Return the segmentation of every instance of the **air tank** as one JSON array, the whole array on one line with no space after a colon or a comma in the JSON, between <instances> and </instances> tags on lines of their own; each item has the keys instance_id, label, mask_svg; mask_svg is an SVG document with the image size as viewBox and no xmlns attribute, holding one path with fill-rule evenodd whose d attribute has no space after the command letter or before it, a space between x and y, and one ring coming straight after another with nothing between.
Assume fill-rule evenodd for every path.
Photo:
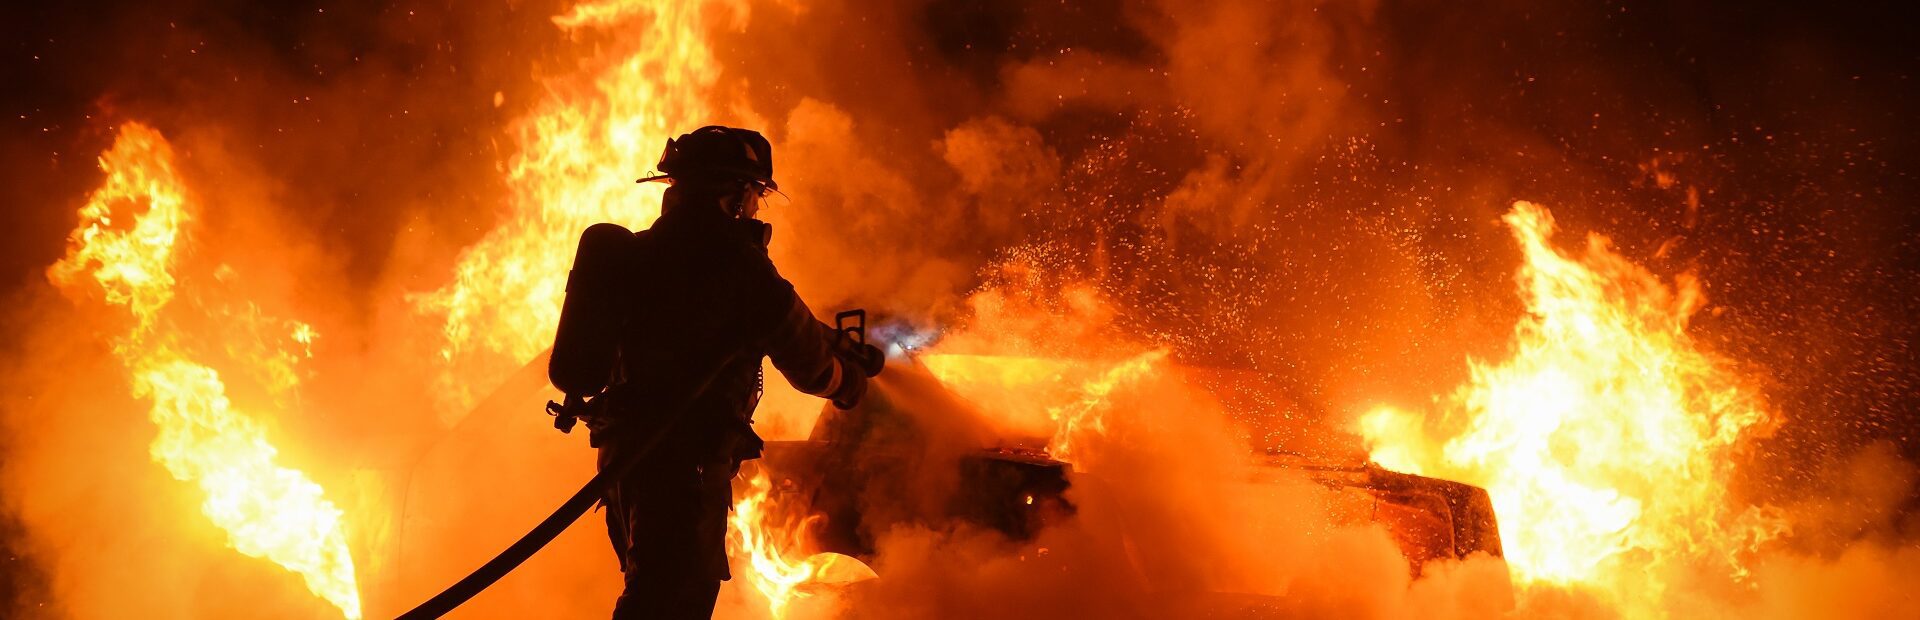
<instances>
[{"instance_id":1,"label":"air tank","mask_svg":"<svg viewBox=\"0 0 1920 620\"><path fill-rule=\"evenodd\" d=\"M549 370L549 379L556 388L571 396L593 396L609 385L617 360L617 346L622 323L621 282L627 276L636 244L635 234L620 225L601 223L590 226L582 233L572 268L568 278L565 299L557 326Z\"/></svg>"}]
</instances>

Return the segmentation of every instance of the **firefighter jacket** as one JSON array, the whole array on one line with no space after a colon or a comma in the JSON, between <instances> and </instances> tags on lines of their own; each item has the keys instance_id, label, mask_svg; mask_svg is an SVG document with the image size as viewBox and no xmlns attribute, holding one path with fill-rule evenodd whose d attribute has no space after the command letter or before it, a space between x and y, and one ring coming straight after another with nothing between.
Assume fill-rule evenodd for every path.
<instances>
[{"instance_id":1,"label":"firefighter jacket","mask_svg":"<svg viewBox=\"0 0 1920 620\"><path fill-rule=\"evenodd\" d=\"M777 272L767 253L770 227L759 220L730 218L711 202L670 187L660 216L650 229L637 233L620 301L626 318L619 337L618 366L603 409L589 421L597 447L652 424L675 424L660 450L700 462L729 458L735 461L758 457L761 442L749 425L762 388L761 361L764 356L799 391L828 398L847 382L864 379L834 355L835 329L816 319L789 282Z\"/></svg>"}]
</instances>

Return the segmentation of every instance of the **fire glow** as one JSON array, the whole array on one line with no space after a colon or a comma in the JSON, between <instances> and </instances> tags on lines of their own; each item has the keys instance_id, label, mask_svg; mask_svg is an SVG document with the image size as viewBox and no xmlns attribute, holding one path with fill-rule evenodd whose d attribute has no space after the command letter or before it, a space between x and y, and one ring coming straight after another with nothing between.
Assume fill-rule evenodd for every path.
<instances>
[{"instance_id":1,"label":"fire glow","mask_svg":"<svg viewBox=\"0 0 1920 620\"><path fill-rule=\"evenodd\" d=\"M1506 218L1528 261L1521 272L1532 313L1517 329L1515 354L1504 363L1473 363L1474 381L1443 403L1454 408L1432 421L1386 407L1361 419L1375 461L1388 468L1485 484L1499 509L1511 567L1522 580L1601 588L1624 611L1656 616L1654 608L1636 606L1631 594L1661 587L1658 569L1673 564L1717 563L1722 571L1741 573L1740 555L1780 533L1783 523L1760 510L1733 514L1726 498L1727 452L1769 419L1755 396L1686 338L1686 320L1703 305L1696 281L1683 277L1671 287L1612 251L1603 237L1592 237L1584 260L1569 257L1551 246L1553 224L1545 208L1520 202ZM314 592L353 618L361 613L341 513L303 473L277 466L262 428L228 402L218 372L194 362L165 331L162 313L175 294L174 252L192 208L162 136L131 123L102 161L108 179L84 207L73 253L49 272L62 288L76 295L97 295L128 312L133 327L113 347L131 373L134 394L154 399L153 418L162 431L152 453L175 476L198 483L207 495L204 510L246 555L267 558L301 574ZM1070 461L1076 439L1106 429L1104 398L1117 387L1150 373L1169 353L1160 348L1106 365L1037 358L927 353L919 358L945 382L980 402L1023 400L1044 413L1026 422L1049 432L1049 451ZM769 502L770 482L762 472L750 477L730 519L729 548L778 619L845 557L804 552L805 517L783 519ZM284 339L304 351L316 336L310 326L297 323ZM1460 429L1446 436L1432 433L1435 424ZM1634 455L1626 463L1604 455Z\"/></svg>"},{"instance_id":2,"label":"fire glow","mask_svg":"<svg viewBox=\"0 0 1920 620\"><path fill-rule=\"evenodd\" d=\"M133 396L152 400L149 416L159 430L150 454L176 478L196 484L204 495L202 512L228 534L228 544L245 555L267 559L301 575L310 591L337 607L346 618L361 618L361 605L341 509L324 497L324 490L303 472L275 464L276 452L260 422L232 406L218 372L193 360L190 341L172 328L163 314L175 296L178 244L194 214L188 192L176 174L172 149L159 133L140 124L123 125L113 147L99 159L107 178L82 207L70 254L50 270L51 280L75 297L98 298L125 311L131 327L113 340L112 350L127 370ZM301 323L283 337L288 344L308 344L315 334ZM269 386L279 390L292 389L292 374L281 374L287 384ZM273 368L274 359L255 359L260 369Z\"/></svg>"},{"instance_id":3,"label":"fire glow","mask_svg":"<svg viewBox=\"0 0 1920 620\"><path fill-rule=\"evenodd\" d=\"M1165 572L1201 586L1233 570L1235 594L1327 600L1384 583L1355 617L1424 609L1410 592L1477 602L1482 583L1463 577L1497 573L1499 587L1520 586L1519 616L1661 618L1744 614L1803 595L1792 610L1817 606L1800 592L1768 599L1761 583L1794 583L1798 569L1843 582L1853 575L1825 570L1852 557L1865 577L1912 574L1911 534L1833 523L1909 513L1852 506L1843 491L1819 507L1826 523L1771 505L1750 449L1789 417L1762 397L1761 381L1689 332L1706 296L1693 274L1664 277L1600 233L1681 235L1681 246L1718 250L1736 198L1686 186L1687 232L1617 228L1556 245L1554 218L1544 205L1515 202L1501 219L1519 249L1516 282L1526 310L1510 333L1471 302L1514 264L1457 257L1504 245L1480 242L1487 204L1478 173L1515 195L1559 197L1606 185L1619 153L1599 152L1563 189L1536 170L1538 153L1493 160L1455 178L1453 160L1417 160L1498 151L1499 133L1473 126L1472 149L1397 149L1401 130L1425 140L1444 133L1403 99L1441 104L1487 90L1464 70L1445 98L1391 75L1418 66L1388 49L1351 63L1346 47L1371 45L1375 15L1401 10L1255 2L1188 10L1181 3L1119 5L1141 25L1088 20L1119 32L1153 22L1116 50L1007 25L1011 50L961 37L928 44L946 19L901 9L796 2L589 0L526 18L551 35L449 67L469 81L483 80L481 104L417 99L408 120L471 124L498 151L445 152L436 133L429 159L463 176L498 175L499 192L380 196L382 205L498 209L454 224L440 211L398 218L415 237L373 226L312 234L312 244L354 244L307 264L308 247L215 237L231 228L195 225L245 208L205 170L294 192L316 186L243 176L276 167L218 151L253 135L192 115L149 115L173 137L135 121L98 158L105 177L80 206L68 250L46 273L125 375L105 382L147 410L85 412L151 433L150 461L119 452L197 496L187 528L216 526L228 549L167 530L104 534L86 569L65 566L59 549L45 558L62 583L51 597L148 605L153 600L211 616L197 590L101 596L124 586L103 569L145 534L202 547L192 568L242 562L291 585L296 604L355 619L397 611L455 576L546 505L525 501L549 485L576 485L592 464L581 433L564 438L547 430L535 397L512 393L510 376L550 345L579 231L598 221L645 229L659 215L661 185L635 185L658 158L662 142L714 122L763 129L780 152L782 188L796 197L766 217L776 225L775 259L815 309L907 314L901 324L942 326L896 344L989 423L1009 452L1096 473L1103 458L1188 421L1185 404L1227 399L1184 375L1198 366L1288 382L1253 386L1259 424L1335 422L1339 437L1317 447L1357 449L1382 468L1484 487L1494 504L1504 557L1395 556L1375 523L1251 532L1201 520L1229 521L1221 493L1178 495L1193 511L1131 521L1162 530L1201 530L1212 549L1280 549L1267 559L1187 552ZM736 481L726 545L736 579L723 589L720 617L886 616L893 608L842 605L887 588L883 576L864 590L837 587L877 575L861 559L817 551L821 518L786 505L779 479L750 464ZM573 616L594 612L620 587L595 515L462 612L482 617ZM994 564L1069 557L1069 545L961 557L995 579L944 579L955 563L903 562L885 556L891 532L871 532L879 569L940 576L923 616L940 615L970 586L991 590L1026 574ZM248 276L194 250L286 252L288 278L316 277L285 318L261 318L252 303L217 288ZM1425 406L1376 406L1412 366L1506 337L1501 354L1466 360L1466 381ZM1166 583L1075 565L1050 593L1011 600L1045 611L1077 596L1127 597ZM306 413L289 404L304 380L381 378L379 388L329 400L321 438L282 434L279 423ZM1054 535L1118 509L1088 502L1074 515L1030 494L1035 528ZM763 400L758 429L770 440L805 438L814 410L787 419ZM1282 449L1257 432L1176 447L1222 455ZM1120 479L1114 486L1182 485L1239 468L1167 467L1165 480ZM904 69L849 71L847 61L898 52ZM181 571L207 589L227 584L215 570ZM1859 476L1899 486L1904 469L1888 466ZM996 280L993 261L1017 262L1024 273ZM1113 563L1145 564L1133 539ZM1259 18L1303 25L1268 37ZM1245 512L1294 510L1268 496ZM1680 174L1659 169L1657 190L1679 187ZM1304 18L1322 10L1346 15L1323 27ZM1350 159L1315 152L1332 135ZM310 226L320 218L289 217L264 228ZM393 403L375 415L333 404ZM936 531L910 552L947 549ZM1593 129L1634 116L1593 112ZM275 155L307 163L290 137ZM340 199L329 218L371 208ZM1251 86L1264 79L1291 88L1285 97ZM844 29L824 42L810 30L824 24ZM113 522L109 509L74 529ZM1056 27L1023 6L1018 19ZM510 484L482 474L517 468ZM261 609L259 616L297 615L301 610Z\"/></svg>"},{"instance_id":4,"label":"fire glow","mask_svg":"<svg viewBox=\"0 0 1920 620\"><path fill-rule=\"evenodd\" d=\"M1735 453L1741 442L1765 430L1770 418L1755 392L1689 338L1686 323L1705 304L1696 279L1682 275L1671 286L1616 253L1603 235L1589 236L1584 257L1572 257L1553 247L1554 221L1546 208L1521 201L1504 217L1526 259L1518 277L1529 313L1515 328L1512 356L1501 362L1470 361L1472 381L1438 403L1440 410L1426 417L1382 406L1359 420L1374 461L1393 470L1458 480L1486 487L1494 502L1510 567L1520 579L1601 590L1614 607L1634 617L1657 617L1663 614L1660 594L1677 570L1708 570L1743 578L1745 555L1784 531L1785 522L1764 510L1735 508L1728 495Z\"/></svg>"}]
</instances>

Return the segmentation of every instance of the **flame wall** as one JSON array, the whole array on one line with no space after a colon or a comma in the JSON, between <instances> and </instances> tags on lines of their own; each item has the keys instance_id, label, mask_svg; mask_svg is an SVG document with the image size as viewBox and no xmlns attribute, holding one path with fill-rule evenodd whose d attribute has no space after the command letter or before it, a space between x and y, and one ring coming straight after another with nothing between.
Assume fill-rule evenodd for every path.
<instances>
[{"instance_id":1,"label":"flame wall","mask_svg":"<svg viewBox=\"0 0 1920 620\"><path fill-rule=\"evenodd\" d=\"M1784 617L1825 604L1821 597L1882 591L1914 558L1913 422L1920 252L1913 220L1912 59L1893 18L1860 8L1621 4L1576 8L1507 3L1466 11L1446 2L1104 2L1033 6L1010 2L741 2L691 6L666 31L654 13L578 12L564 3L241 3L208 1L7 9L12 38L4 145L6 321L0 326L2 594L22 616L328 614L295 578L226 550L187 492L147 458L153 432L107 351L106 314L63 298L46 280L120 123L143 120L173 141L184 181L205 199L188 260L209 276L195 303L309 322L320 336L298 397L278 403L264 388L233 387L235 401L265 410L281 455L362 516L352 529L360 566L370 615L389 613L498 548L587 471L582 448L542 429L535 387L499 395L540 335L479 318L470 324L516 340L450 351L445 300L471 251L502 231L602 216L630 203L639 224L650 192L620 183L657 153L659 137L713 120L766 129L790 203L774 199L775 259L817 309L860 304L927 326L961 326L950 347L1124 356L1162 347L1182 363L1250 370L1268 381L1260 392L1136 396L1127 410L1150 411L1160 397L1202 413L1199 446L1351 450L1350 416L1379 402L1415 407L1469 378L1463 358L1498 359L1523 306L1510 283L1521 256L1497 221L1514 198L1550 204L1566 230L1606 232L1624 255L1661 274L1697 273L1708 300L1689 331L1760 384L1784 423L1748 452L1731 487L1737 502L1783 506L1800 527L1751 568L1761 589L1718 598ZM1393 575L1392 557L1373 533L1247 550L1223 513L1281 530L1314 510L1262 505L1198 514L1188 505L1218 490L1150 470L1229 475L1244 464L1182 457L1175 446L1137 439L1110 446L1149 485L1133 500L1160 511L1170 540L1246 562L1286 555L1272 570L1187 571L1188 578L1300 584L1303 600L1390 616L1421 602L1473 600L1473 577L1377 585L1383 597L1355 601L1342 574ZM612 156L549 176L590 189L550 199L529 189L530 126L560 103L608 100L640 86L603 80L634 44L623 31L700 45L711 70L675 83L673 111L630 133L582 129ZM891 543L904 575L945 575L965 565L990 567L943 589L909 577L874 595L937 617L979 611L951 592L999 592L1036 615L1066 614L1083 602L1055 595L1125 578L1101 574L1044 580L966 533L908 532ZM478 615L600 613L614 584L600 536L589 522L475 604ZM766 411L770 434L804 434L805 405ZM1605 614L1596 603L1540 598L1534 611ZM542 304L531 284L494 303L512 313ZM632 79L657 85L684 61L633 68ZM572 202L592 210L549 220L537 207ZM193 332L209 349L227 351L220 324Z\"/></svg>"}]
</instances>

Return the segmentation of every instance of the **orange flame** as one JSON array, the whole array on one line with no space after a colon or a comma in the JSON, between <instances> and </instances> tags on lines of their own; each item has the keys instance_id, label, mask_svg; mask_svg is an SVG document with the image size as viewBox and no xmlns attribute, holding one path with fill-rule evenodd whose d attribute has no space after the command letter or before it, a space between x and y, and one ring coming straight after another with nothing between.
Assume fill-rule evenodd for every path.
<instances>
[{"instance_id":1,"label":"orange flame","mask_svg":"<svg viewBox=\"0 0 1920 620\"><path fill-rule=\"evenodd\" d=\"M1584 258L1571 257L1550 245L1555 225L1546 208L1520 201L1504 218L1526 256L1519 279L1529 312L1514 332L1511 358L1497 364L1470 360L1471 381L1442 402L1438 416L1420 416L1382 406L1359 419L1374 461L1390 469L1458 480L1486 487L1496 507L1508 564L1521 581L1589 588L1628 617L1657 617L1665 614L1661 596L1676 574L1719 574L1736 580L1746 577L1740 556L1784 532L1784 522L1767 510L1734 508L1729 498L1730 456L1741 440L1765 429L1770 419L1757 394L1727 370L1725 362L1701 350L1686 332L1688 320L1705 303L1696 279L1682 275L1671 286L1613 251L1606 237L1590 235Z\"/></svg>"},{"instance_id":2,"label":"orange flame","mask_svg":"<svg viewBox=\"0 0 1920 620\"><path fill-rule=\"evenodd\" d=\"M134 325L113 343L113 351L129 372L132 395L154 401L149 416L159 429L150 455L178 479L196 483L205 495L201 510L229 535L228 544L248 556L266 558L301 575L310 591L336 606L347 618L360 618L361 606L340 509L324 497L323 489L300 471L276 465L276 452L259 421L232 407L218 372L191 359L179 334L169 328L161 314L175 295L175 252L182 225L192 218L187 193L175 170L171 147L156 130L132 122L123 126L114 145L99 161L107 177L82 208L68 255L49 270L49 278L65 292L82 296L96 290L108 304L126 309ZM307 343L315 337L310 327L297 324L286 340Z\"/></svg>"},{"instance_id":3,"label":"orange flame","mask_svg":"<svg viewBox=\"0 0 1920 620\"><path fill-rule=\"evenodd\" d=\"M782 519L782 512L770 501L771 483L765 471L759 471L748 478L748 492L735 503L729 520L728 549L730 556L743 561L752 570L746 574L748 581L769 601L769 615L776 620L785 618L793 604L814 594L809 585L855 580L873 576L872 570L856 559L836 553L815 553L797 561L792 559L809 547L804 534L817 515L796 519Z\"/></svg>"}]
</instances>

